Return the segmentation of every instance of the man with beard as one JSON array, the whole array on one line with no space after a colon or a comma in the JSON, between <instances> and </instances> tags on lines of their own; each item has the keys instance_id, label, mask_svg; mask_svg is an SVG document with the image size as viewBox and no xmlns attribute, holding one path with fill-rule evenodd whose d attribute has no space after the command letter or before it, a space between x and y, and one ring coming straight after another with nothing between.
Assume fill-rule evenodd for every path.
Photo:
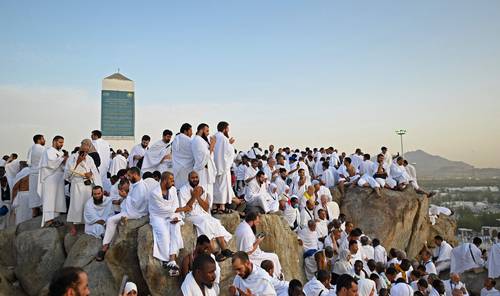
<instances>
[{"instance_id":1,"label":"man with beard","mask_svg":"<svg viewBox=\"0 0 500 296\"><path fill-rule=\"evenodd\" d=\"M262 212L267 213L270 211L270 206L268 201L272 199L267 190L265 180L266 177L263 171L257 172L256 177L249 182L246 188L246 192L244 197L247 205L264 211Z\"/></svg>"},{"instance_id":2,"label":"man with beard","mask_svg":"<svg viewBox=\"0 0 500 296\"><path fill-rule=\"evenodd\" d=\"M236 245L237 250L240 251L246 252L251 261L256 265L260 265L263 260L271 260L274 265L274 273L276 278L281 277L281 265L278 256L274 253L270 253L262 251L259 246L262 241L264 240L265 236L260 236L257 238L255 234L256 228L260 223L260 214L257 212L249 212L246 216L244 221L239 224L235 231Z\"/></svg>"},{"instance_id":3,"label":"man with beard","mask_svg":"<svg viewBox=\"0 0 500 296\"><path fill-rule=\"evenodd\" d=\"M111 159L111 155L110 150L111 148L108 142L102 139L102 132L98 130L92 130L91 135L92 143L95 148L100 160L100 164L95 164L99 170L102 180L107 178L107 174L109 167Z\"/></svg>"},{"instance_id":4,"label":"man with beard","mask_svg":"<svg viewBox=\"0 0 500 296\"><path fill-rule=\"evenodd\" d=\"M104 234L105 230L105 223L108 218L113 215L113 210L111 200L109 197L104 197L103 192L103 188L100 186L94 186L92 189L92 198L87 201L85 205L84 211L85 233L89 235L93 236L97 238L101 238Z\"/></svg>"},{"instance_id":5,"label":"man with beard","mask_svg":"<svg viewBox=\"0 0 500 296\"><path fill-rule=\"evenodd\" d=\"M235 195L231 185L231 167L234 161L235 156L234 147L231 145L235 142L235 138L229 137L229 123L222 121L218 123L217 128L218 132L214 136L216 140L214 151L214 158L216 170L216 175L214 187L214 203L220 213L228 213L232 212L225 209L225 204L230 204Z\"/></svg>"},{"instance_id":6,"label":"man with beard","mask_svg":"<svg viewBox=\"0 0 500 296\"><path fill-rule=\"evenodd\" d=\"M160 171L161 173L168 170L171 170L172 151L170 142L172 137L172 132L168 129L163 131L162 135L162 139L153 144L149 149L145 152L141 169L143 173L148 172Z\"/></svg>"},{"instance_id":7,"label":"man with beard","mask_svg":"<svg viewBox=\"0 0 500 296\"><path fill-rule=\"evenodd\" d=\"M174 139L172 143L172 160L175 185L177 188L181 188L183 186L188 182L187 177L189 173L193 170L194 162L193 154L191 149L192 133L193 135L192 126L188 123L184 123L181 127L179 132Z\"/></svg>"},{"instance_id":8,"label":"man with beard","mask_svg":"<svg viewBox=\"0 0 500 296\"><path fill-rule=\"evenodd\" d=\"M189 207L180 208L177 194L177 190L174 186L174 177L172 173L168 172L164 172L161 177L161 182L156 187L152 189L149 195L149 205L150 223L152 227L154 240L153 251L153 256L161 261L164 268L168 269L170 276L179 276L179 268L176 262L176 258L179 251L184 246L181 231L181 226L183 223L181 219L180 212L191 211Z\"/></svg>"},{"instance_id":9,"label":"man with beard","mask_svg":"<svg viewBox=\"0 0 500 296\"><path fill-rule=\"evenodd\" d=\"M71 183L70 190L70 203L66 222L71 223L70 234L74 236L77 234L76 224L82 224L84 221L84 208L87 201L92 194L92 189L91 185L102 186L101 176L92 158L88 153L92 145L90 140L83 140L78 153L71 155L67 162L65 169L65 179Z\"/></svg>"},{"instance_id":10,"label":"man with beard","mask_svg":"<svg viewBox=\"0 0 500 296\"><path fill-rule=\"evenodd\" d=\"M52 147L47 148L43 153L40 162L40 168L38 192L41 198L43 205L43 209L42 226L62 226L61 222L55 220L60 214L66 212L65 196L64 189L64 168L68 155L62 149L64 142L64 138L61 136L54 136L52 143Z\"/></svg>"},{"instance_id":11,"label":"man with beard","mask_svg":"<svg viewBox=\"0 0 500 296\"><path fill-rule=\"evenodd\" d=\"M209 134L209 126L202 122L197 128L197 132L191 143L191 147L194 160L194 165L193 169L198 175L200 185L210 197L209 209L212 207L213 197L213 185L215 181L216 170L214 160L214 151L216 142L215 137L208 138Z\"/></svg>"},{"instance_id":12,"label":"man with beard","mask_svg":"<svg viewBox=\"0 0 500 296\"><path fill-rule=\"evenodd\" d=\"M271 278L268 273L257 265L252 263L246 253L242 251L234 253L232 260L232 267L236 274L233 283L229 288L229 295L247 295L264 296L277 295L274 289Z\"/></svg>"},{"instance_id":13,"label":"man with beard","mask_svg":"<svg viewBox=\"0 0 500 296\"><path fill-rule=\"evenodd\" d=\"M129 167L137 167L141 168L142 166L142 161L145 154L148 148L148 146L150 142L150 138L148 135L144 135L141 140L141 143L134 146L131 151L128 158Z\"/></svg>"},{"instance_id":14,"label":"man with beard","mask_svg":"<svg viewBox=\"0 0 500 296\"><path fill-rule=\"evenodd\" d=\"M129 193L122 205L122 211L118 214L111 216L106 222L106 229L103 241L103 246L96 256L96 261L102 261L107 251L116 231L119 222L126 223L127 219L138 219L148 214L147 190L145 182L141 178L139 169L135 167L128 169L128 178L131 184Z\"/></svg>"},{"instance_id":15,"label":"man with beard","mask_svg":"<svg viewBox=\"0 0 500 296\"><path fill-rule=\"evenodd\" d=\"M192 253L187 255L182 259L181 268L181 275L183 280L191 270L192 272L192 266L195 258L200 255L204 254L208 254L215 260L215 258L212 253L212 246L210 241L207 236L202 235L197 238L195 248ZM218 296L220 291L219 286L221 274L221 270L219 264L215 262L216 266L216 278L214 282L214 288Z\"/></svg>"},{"instance_id":16,"label":"man with beard","mask_svg":"<svg viewBox=\"0 0 500 296\"><path fill-rule=\"evenodd\" d=\"M179 199L181 207L190 207L192 210L186 213L186 218L194 224L197 230L197 236L206 235L211 241L216 240L222 251L217 257L217 261L222 261L232 256L233 252L228 249L227 244L232 237L232 236L224 227L219 220L211 216L209 212L209 207L211 196L207 194L203 187L199 185L199 177L197 173L193 171L188 176L189 183L179 189Z\"/></svg>"},{"instance_id":17,"label":"man with beard","mask_svg":"<svg viewBox=\"0 0 500 296\"><path fill-rule=\"evenodd\" d=\"M40 196L37 191L38 185L38 180L40 168L40 161L42 156L45 149L45 139L43 135L38 134L33 137L34 144L28 152L27 161L30 168L29 183L29 191L30 199L29 206L32 210L32 217L40 216L40 208L42 204Z\"/></svg>"}]
</instances>

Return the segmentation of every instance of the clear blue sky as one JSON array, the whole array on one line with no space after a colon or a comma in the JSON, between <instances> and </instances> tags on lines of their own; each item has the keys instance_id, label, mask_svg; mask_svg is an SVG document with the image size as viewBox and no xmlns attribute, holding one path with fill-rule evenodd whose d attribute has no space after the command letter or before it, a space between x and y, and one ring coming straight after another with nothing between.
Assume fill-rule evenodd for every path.
<instances>
[{"instance_id":1,"label":"clear blue sky","mask_svg":"<svg viewBox=\"0 0 500 296\"><path fill-rule=\"evenodd\" d=\"M478 166L500 166L500 160L494 152L500 150L500 118L500 1L432 1L85 1L1 1L0 9L0 99L14 110L36 107L18 104L38 94L47 99L77 93L75 100L98 106L101 79L119 69L136 82L138 116L136 132L153 134L166 127L177 130L185 117L195 125L200 121L232 120L234 132L243 148L253 141L302 146L334 145L348 151L358 146L373 151L383 143L398 150L398 140L394 133L395 128L408 128L408 149L418 148L453 159L464 160ZM176 119L152 121L143 113L162 108L176 111L177 106L186 106ZM24 129L20 128L20 136L29 140L37 125L51 134L43 119L52 117L49 111L43 111ZM0 149L3 154L20 146L1 144ZM209 116L199 109L194 118L189 109L205 106ZM14 115L0 112L1 124L13 124L4 118ZM80 131L68 127L61 132L70 133ZM2 137L9 134L5 126L0 132ZM290 131L282 133L274 132L280 127ZM22 91L30 94L17 98Z\"/></svg>"}]
</instances>

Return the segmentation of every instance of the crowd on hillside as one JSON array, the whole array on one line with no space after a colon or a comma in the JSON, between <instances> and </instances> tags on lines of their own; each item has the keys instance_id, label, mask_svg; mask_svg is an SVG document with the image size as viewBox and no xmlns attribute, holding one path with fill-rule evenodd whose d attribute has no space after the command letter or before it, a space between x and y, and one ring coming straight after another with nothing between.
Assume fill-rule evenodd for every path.
<instances>
[{"instance_id":1,"label":"crowd on hillside","mask_svg":"<svg viewBox=\"0 0 500 296\"><path fill-rule=\"evenodd\" d=\"M370 188L374 200L383 197L386 190L413 190L423 198L431 198L435 192L427 192L418 185L415 167L400 155L391 155L385 146L375 155L366 154L360 149L349 155L334 148L276 149L272 144L264 151L257 142L247 151L235 151L227 122L219 122L213 135L208 124L199 124L195 132L190 124L184 123L175 137L170 130L165 130L159 140L151 144L151 138L146 135L130 150L113 150L98 130L92 131L90 139L85 139L70 152L64 149L64 138L58 135L46 146L44 135L35 135L25 160L14 152L0 160L1 201L0 206L0 229L42 215L41 227L68 227L72 236L81 231L102 239L102 248L96 252L96 261L105 260L107 251L112 247L118 224L126 224L129 219L138 219L148 215L153 232L154 244L152 253L172 277L180 277L182 295L219 295L221 272L218 261L231 260L235 276L233 284L227 292L231 295L304 295L308 296L347 295L373 296L378 295L406 296L417 295L468 295L467 289L460 279L462 272L487 267L489 276L480 295L499 295L494 280L500 276L500 236L489 252L482 252L480 239L454 247L437 235L432 244L423 243L418 258L408 258L403 250L385 249L383 241L367 235L340 212L338 203L332 199L332 190L339 190L341 200L354 187ZM297 236L297 242L302 248L302 254L289 254L303 257L306 282L290 278L282 268L278 254L261 250L260 245L264 240L273 239L269 234L257 231L263 214L279 214ZM87 276L81 268L69 267L55 274L50 286L50 295L89 295ZM195 226L198 238L192 254L179 259L179 251L185 245L180 231L187 220ZM223 215L237 213L242 220L234 233L228 232L219 219ZM123 287L123 295L141 294L132 282ZM432 210L433 222L439 215L451 214L437 207ZM229 240L235 240L236 250L229 250Z\"/></svg>"}]
</instances>

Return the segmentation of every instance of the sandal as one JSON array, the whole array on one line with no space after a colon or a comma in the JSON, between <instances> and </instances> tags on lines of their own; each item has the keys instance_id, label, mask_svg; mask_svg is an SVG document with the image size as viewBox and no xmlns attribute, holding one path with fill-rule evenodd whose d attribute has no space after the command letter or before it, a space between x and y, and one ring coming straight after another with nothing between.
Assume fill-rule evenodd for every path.
<instances>
[{"instance_id":1,"label":"sandal","mask_svg":"<svg viewBox=\"0 0 500 296\"><path fill-rule=\"evenodd\" d=\"M97 254L95 258L96 260L96 261L100 262L103 261L105 256L106 252L102 250L100 250Z\"/></svg>"},{"instance_id":2,"label":"sandal","mask_svg":"<svg viewBox=\"0 0 500 296\"><path fill-rule=\"evenodd\" d=\"M219 213L219 210L217 209L212 209L211 211L211 215L215 215Z\"/></svg>"},{"instance_id":3,"label":"sandal","mask_svg":"<svg viewBox=\"0 0 500 296\"><path fill-rule=\"evenodd\" d=\"M229 258L225 256L221 253L218 253L215 257L217 262L222 262L226 260L227 259Z\"/></svg>"}]
</instances>

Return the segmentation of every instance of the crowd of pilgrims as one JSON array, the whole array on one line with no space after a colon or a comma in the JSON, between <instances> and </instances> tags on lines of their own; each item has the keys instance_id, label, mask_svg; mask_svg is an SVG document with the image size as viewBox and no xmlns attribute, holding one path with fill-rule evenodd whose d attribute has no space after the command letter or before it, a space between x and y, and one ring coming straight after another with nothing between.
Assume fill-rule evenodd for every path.
<instances>
[{"instance_id":1,"label":"crowd of pilgrims","mask_svg":"<svg viewBox=\"0 0 500 296\"><path fill-rule=\"evenodd\" d=\"M42 215L42 227L60 227L66 224L72 235L76 235L79 225L83 225L85 233L102 239L102 247L96 254L96 261L104 260L119 224L148 215L154 238L153 254L172 277L179 277L182 282L181 291L183 295L219 295L220 269L218 263L230 258L235 275L234 281L228 291L230 295L304 295L308 296L347 295L371 296L376 295L448 295L467 295L467 289L460 279L461 272L477 268L488 268L490 278L486 280L481 295L498 295L494 279L500 276L500 245L496 243L487 254L480 250L481 240L477 237L472 242L453 247L438 235L430 246L425 242L418 258L408 258L403 251L394 249L387 251L379 239L369 237L340 212L338 204L332 199L331 189L338 188L342 197L354 186L373 188L373 198L380 198L385 190L414 190L424 198L433 196L418 186L415 168L399 155L393 157L385 146L374 158L358 149L352 154L340 153L332 147L297 150L270 147L264 151L257 142L246 152L236 152L227 122L219 122L212 136L208 124L200 124L194 133L191 124L183 124L177 135L166 129L159 140L150 145L150 137L146 135L130 150L113 150L98 130L91 131L91 139L85 139L70 153L63 149L65 138L56 135L48 146L43 135L35 135L25 161L21 161L16 154L5 156L0 164L2 187L2 203L0 209L2 228L11 223L18 224L37 216ZM302 256L307 282L302 283L283 272L278 255L259 249L262 240L274 240L267 233L256 233L262 214L280 214L297 236L298 242L303 248L303 254L287 254ZM176 258L184 244L180 230L186 220L195 226L198 237L193 253L183 258ZM228 232L217 217L237 212L242 220L234 234ZM228 241L235 239L236 250L229 250ZM59 216L67 212L65 223ZM440 274L450 278L441 281Z\"/></svg>"}]
</instances>

